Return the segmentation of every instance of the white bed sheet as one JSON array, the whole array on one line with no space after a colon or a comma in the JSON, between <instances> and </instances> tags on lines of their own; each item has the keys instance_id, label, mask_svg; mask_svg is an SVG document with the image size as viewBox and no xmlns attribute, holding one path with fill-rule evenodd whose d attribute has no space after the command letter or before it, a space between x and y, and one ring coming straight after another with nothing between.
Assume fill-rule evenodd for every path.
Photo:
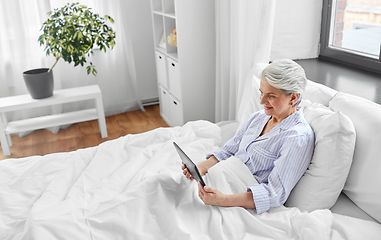
<instances>
[{"instance_id":1,"label":"white bed sheet","mask_svg":"<svg viewBox=\"0 0 381 240\"><path fill-rule=\"evenodd\" d=\"M241 208L226 208L204 205L198 197L196 183L185 178L181 172L181 162L171 142L176 141L193 160L203 162L205 154L218 146L221 141L220 129L217 125L204 121L189 122L182 127L157 129L143 134L131 135L103 143L97 147L71 152L0 161L0 239L254 239L378 239L381 234L380 224L334 214L327 210L315 211L311 213L301 212L296 208L278 207L258 216L254 211ZM205 177L206 183L226 193L242 192L246 190L246 185L254 179L243 164L234 160L216 165Z\"/></svg>"}]
</instances>

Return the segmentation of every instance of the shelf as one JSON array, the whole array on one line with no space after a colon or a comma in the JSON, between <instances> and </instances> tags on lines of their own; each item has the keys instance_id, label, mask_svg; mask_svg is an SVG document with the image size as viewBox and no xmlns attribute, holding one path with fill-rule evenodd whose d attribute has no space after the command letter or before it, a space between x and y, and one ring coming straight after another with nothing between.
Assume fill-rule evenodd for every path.
<instances>
[{"instance_id":1,"label":"shelf","mask_svg":"<svg viewBox=\"0 0 381 240\"><path fill-rule=\"evenodd\" d=\"M178 53L176 52L172 52L174 53L167 53L168 56L173 59L177 61L178 61Z\"/></svg>"},{"instance_id":2,"label":"shelf","mask_svg":"<svg viewBox=\"0 0 381 240\"><path fill-rule=\"evenodd\" d=\"M177 18L176 17L175 13L164 13L160 11L154 11L153 13L160 16L168 17L173 19Z\"/></svg>"},{"instance_id":3,"label":"shelf","mask_svg":"<svg viewBox=\"0 0 381 240\"><path fill-rule=\"evenodd\" d=\"M162 11L153 11L154 14L161 15L161 16L164 15Z\"/></svg>"},{"instance_id":4,"label":"shelf","mask_svg":"<svg viewBox=\"0 0 381 240\"><path fill-rule=\"evenodd\" d=\"M176 17L175 13L163 13L163 17L164 16L175 19Z\"/></svg>"},{"instance_id":5,"label":"shelf","mask_svg":"<svg viewBox=\"0 0 381 240\"><path fill-rule=\"evenodd\" d=\"M162 47L158 46L157 45L156 50L164 54L166 54L166 49Z\"/></svg>"},{"instance_id":6,"label":"shelf","mask_svg":"<svg viewBox=\"0 0 381 240\"><path fill-rule=\"evenodd\" d=\"M40 129L52 127L69 124L79 122L81 122L98 119L99 117L95 108L94 109L90 109L72 112L51 115L21 120L9 122L5 130L6 134L20 133L21 132Z\"/></svg>"}]
</instances>

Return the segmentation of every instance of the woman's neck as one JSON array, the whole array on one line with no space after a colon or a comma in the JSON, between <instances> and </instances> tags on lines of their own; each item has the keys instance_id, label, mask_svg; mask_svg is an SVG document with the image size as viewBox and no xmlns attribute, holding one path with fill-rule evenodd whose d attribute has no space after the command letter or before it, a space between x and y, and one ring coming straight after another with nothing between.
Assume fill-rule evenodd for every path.
<instances>
[{"instance_id":1,"label":"woman's neck","mask_svg":"<svg viewBox=\"0 0 381 240\"><path fill-rule=\"evenodd\" d=\"M290 111L287 115L283 116L278 116L272 115L270 120L274 123L277 123L275 124L279 123L291 115L297 111L298 110L294 107L293 106L290 110Z\"/></svg>"}]
</instances>

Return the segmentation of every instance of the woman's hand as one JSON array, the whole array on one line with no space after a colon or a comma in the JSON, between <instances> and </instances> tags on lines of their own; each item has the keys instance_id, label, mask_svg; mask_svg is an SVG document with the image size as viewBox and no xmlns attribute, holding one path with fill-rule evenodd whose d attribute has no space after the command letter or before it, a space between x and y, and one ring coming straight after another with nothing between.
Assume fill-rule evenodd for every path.
<instances>
[{"instance_id":1,"label":"woman's hand","mask_svg":"<svg viewBox=\"0 0 381 240\"><path fill-rule=\"evenodd\" d=\"M184 163L182 163L182 167L183 173L186 177L187 178L193 180L194 180L193 176L191 174L188 169L188 167L187 169Z\"/></svg>"},{"instance_id":2,"label":"woman's hand","mask_svg":"<svg viewBox=\"0 0 381 240\"><path fill-rule=\"evenodd\" d=\"M217 163L219 162L213 155L212 156L202 163L198 165L197 166L199 173L200 171L201 176L203 176L207 173L209 168L213 166ZM191 174L187 168L186 167L184 163L182 163L182 167L183 173L188 179L194 180L193 176Z\"/></svg>"},{"instance_id":3,"label":"woman's hand","mask_svg":"<svg viewBox=\"0 0 381 240\"><path fill-rule=\"evenodd\" d=\"M227 206L226 202L227 196L221 192L208 186L202 187L201 183L199 181L198 185L199 191L199 195L200 199L204 202L205 205Z\"/></svg>"},{"instance_id":4,"label":"woman's hand","mask_svg":"<svg viewBox=\"0 0 381 240\"><path fill-rule=\"evenodd\" d=\"M253 209L255 208L255 204L253 198L252 193L250 192L241 193L229 195L224 194L216 189L214 189L208 186L202 187L201 183L200 182L198 183L199 195L200 199L204 202L205 205L212 205L226 207L242 207L248 209Z\"/></svg>"},{"instance_id":5,"label":"woman's hand","mask_svg":"<svg viewBox=\"0 0 381 240\"><path fill-rule=\"evenodd\" d=\"M193 176L191 174L188 169L188 167L187 169L184 163L182 163L182 167L183 173L188 179L194 180ZM200 172L201 176L203 176L207 173L208 169L200 164L201 165L197 165L198 171Z\"/></svg>"}]
</instances>

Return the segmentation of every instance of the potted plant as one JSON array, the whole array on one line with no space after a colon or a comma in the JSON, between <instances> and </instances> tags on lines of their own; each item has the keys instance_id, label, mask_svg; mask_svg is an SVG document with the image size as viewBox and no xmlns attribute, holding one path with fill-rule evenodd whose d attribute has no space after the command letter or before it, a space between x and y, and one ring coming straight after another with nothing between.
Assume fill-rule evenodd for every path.
<instances>
[{"instance_id":1,"label":"potted plant","mask_svg":"<svg viewBox=\"0 0 381 240\"><path fill-rule=\"evenodd\" d=\"M106 19L113 23L114 21L110 16L106 15L102 17L95 13L85 6L78 3L72 3L48 12L49 18L44 22L41 29L43 32L38 39L39 43L46 46L44 50L47 55L53 55L56 60L51 68L43 68L30 70L23 73L24 79L28 90L32 97L36 99L44 98L52 96L54 83L52 70L56 64L61 58L65 61L69 63L73 62L75 67L79 65L84 66L94 47L106 52L106 48L114 48L116 34L106 23ZM87 68L87 74L97 75L96 67L90 62Z\"/></svg>"}]
</instances>

